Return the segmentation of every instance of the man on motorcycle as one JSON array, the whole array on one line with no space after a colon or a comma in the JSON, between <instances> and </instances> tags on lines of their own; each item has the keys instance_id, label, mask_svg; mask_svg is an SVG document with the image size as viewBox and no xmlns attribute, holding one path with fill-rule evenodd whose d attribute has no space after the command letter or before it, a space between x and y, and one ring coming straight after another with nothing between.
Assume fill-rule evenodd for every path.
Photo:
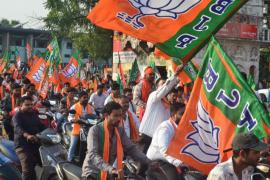
<instances>
[{"instance_id":1,"label":"man on motorcycle","mask_svg":"<svg viewBox=\"0 0 270 180\"><path fill-rule=\"evenodd\" d=\"M82 175L83 179L90 180L100 179L105 180L108 176L109 178L108 174L117 176L118 179L123 179L122 162L124 155L128 155L136 160L140 161L142 164L142 166L149 165L150 161L143 153L136 148L136 147L127 136L124 129L119 126L122 120L122 108L119 103L114 102L110 102L104 106L104 112L105 120L101 123L90 128L89 133L87 139L87 152L86 157L84 161L82 171Z\"/></svg>"},{"instance_id":2,"label":"man on motorcycle","mask_svg":"<svg viewBox=\"0 0 270 180\"><path fill-rule=\"evenodd\" d=\"M269 150L269 146L266 144L260 141L254 134L250 133L238 133L234 138L232 144L232 149L229 150L233 150L233 155L230 159L225 162L219 164L213 169L212 170L208 176L207 180L225 180L230 179L235 180L239 179L239 180L243 179L247 180L251 179L251 176L259 160L261 151Z\"/></svg>"},{"instance_id":3,"label":"man on motorcycle","mask_svg":"<svg viewBox=\"0 0 270 180\"><path fill-rule=\"evenodd\" d=\"M90 98L89 102L94 108L97 115L99 115L102 110L104 107L104 103L107 97L107 95L108 94L104 93L104 86L101 84L97 86L97 91L92 94Z\"/></svg>"},{"instance_id":4,"label":"man on motorcycle","mask_svg":"<svg viewBox=\"0 0 270 180\"><path fill-rule=\"evenodd\" d=\"M164 163L160 163L166 165L166 172L170 171L170 174L174 174L175 177L179 177L178 180L180 178L178 174L176 170L183 165L182 161L181 161L170 156L166 154L166 152L171 141L174 136L177 125L180 121L185 110L185 104L181 103L175 103L170 106L170 118L167 120L161 123L155 131L152 140L151 144L147 152L147 157L152 160L160 161L164 161Z\"/></svg>"},{"instance_id":5,"label":"man on motorcycle","mask_svg":"<svg viewBox=\"0 0 270 180\"><path fill-rule=\"evenodd\" d=\"M80 118L84 117L88 114L90 115L95 113L93 109L89 103L88 105L88 96L87 92L83 91L79 93L79 102L78 102L72 106L70 110L74 110L76 111L75 118L76 119L72 120L74 124L73 125L72 133L71 138L71 142L70 147L68 153L68 161L73 161L74 156L77 144L79 140L80 126L80 124L76 123Z\"/></svg>"},{"instance_id":6,"label":"man on motorcycle","mask_svg":"<svg viewBox=\"0 0 270 180\"><path fill-rule=\"evenodd\" d=\"M46 128L41 123L39 119L37 111L33 111L33 102L31 97L27 96L21 98L21 105L20 109L13 118L15 135L14 141L16 153L20 160L22 168L22 176L24 180L36 180L35 168L35 164L40 163L40 161L38 138L35 136Z\"/></svg>"},{"instance_id":7,"label":"man on motorcycle","mask_svg":"<svg viewBox=\"0 0 270 180\"><path fill-rule=\"evenodd\" d=\"M120 96L120 86L115 82L114 81L111 85L111 89L110 89L111 91L110 96L109 94L105 100L104 105L105 105L109 102L114 101L116 101L114 100Z\"/></svg>"},{"instance_id":8,"label":"man on motorcycle","mask_svg":"<svg viewBox=\"0 0 270 180\"><path fill-rule=\"evenodd\" d=\"M129 110L129 99L127 96L121 95L118 99L117 97L117 101L122 107L123 116L122 127L124 127L125 131L127 135L132 141L133 142L137 142L139 137L139 130L140 122L138 118L134 113Z\"/></svg>"},{"instance_id":9,"label":"man on motorcycle","mask_svg":"<svg viewBox=\"0 0 270 180\"><path fill-rule=\"evenodd\" d=\"M67 119L69 112L70 108L76 103L75 96L77 93L77 92L76 88L72 87L71 87L67 89L67 95L61 99L60 104L59 113L57 113L57 130L58 132L62 132L62 125Z\"/></svg>"}]
</instances>

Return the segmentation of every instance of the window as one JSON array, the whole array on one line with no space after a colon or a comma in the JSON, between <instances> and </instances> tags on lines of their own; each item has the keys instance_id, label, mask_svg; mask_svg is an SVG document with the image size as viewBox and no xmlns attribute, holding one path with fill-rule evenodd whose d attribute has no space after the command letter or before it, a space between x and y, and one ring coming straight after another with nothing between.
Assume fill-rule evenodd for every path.
<instances>
[{"instance_id":1,"label":"window","mask_svg":"<svg viewBox=\"0 0 270 180\"><path fill-rule=\"evenodd\" d=\"M12 38L10 42L10 45L13 46L23 46L23 39L17 38Z\"/></svg>"},{"instance_id":2,"label":"window","mask_svg":"<svg viewBox=\"0 0 270 180\"><path fill-rule=\"evenodd\" d=\"M38 48L46 48L48 44L48 41L46 40L36 40L35 42L35 46L33 47Z\"/></svg>"},{"instance_id":3,"label":"window","mask_svg":"<svg viewBox=\"0 0 270 180\"><path fill-rule=\"evenodd\" d=\"M23 42L22 39L16 39L15 42L15 46L23 46Z\"/></svg>"},{"instance_id":4,"label":"window","mask_svg":"<svg viewBox=\"0 0 270 180\"><path fill-rule=\"evenodd\" d=\"M72 49L72 43L71 42L67 42L66 47L68 49Z\"/></svg>"},{"instance_id":5,"label":"window","mask_svg":"<svg viewBox=\"0 0 270 180\"><path fill-rule=\"evenodd\" d=\"M69 54L65 54L64 57L66 58L70 58L70 55Z\"/></svg>"}]
</instances>

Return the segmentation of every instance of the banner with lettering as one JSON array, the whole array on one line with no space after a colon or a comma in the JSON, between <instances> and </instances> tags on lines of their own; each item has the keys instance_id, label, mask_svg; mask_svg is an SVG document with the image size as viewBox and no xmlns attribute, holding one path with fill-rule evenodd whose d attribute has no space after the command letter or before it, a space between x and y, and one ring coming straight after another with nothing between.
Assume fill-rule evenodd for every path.
<instances>
[{"instance_id":1,"label":"banner with lettering","mask_svg":"<svg viewBox=\"0 0 270 180\"><path fill-rule=\"evenodd\" d=\"M226 160L231 156L231 153L224 153L223 150L230 149L234 135L240 132L253 132L259 138L265 138L269 133L270 119L266 110L260 102L253 91L244 79L233 62L223 50L216 40L212 38L204 58L204 60L196 80L185 112L181 120L174 137L171 142L167 152L170 155L197 169L206 174L217 164Z\"/></svg>"},{"instance_id":2,"label":"banner with lettering","mask_svg":"<svg viewBox=\"0 0 270 180\"><path fill-rule=\"evenodd\" d=\"M161 1L153 0L100 0L97 4L95 8L91 10L87 18L94 24L101 27L114 30L119 31L137 38L143 40L155 43L158 48L170 56L179 58L185 62L189 60L201 49L211 36L213 34L217 32L223 25L247 0L239 0L235 1L231 0L218 0L214 1L208 0L159 0Z\"/></svg>"},{"instance_id":3,"label":"banner with lettering","mask_svg":"<svg viewBox=\"0 0 270 180\"><path fill-rule=\"evenodd\" d=\"M42 58L40 58L36 63L36 64L32 66L30 70L26 76L26 78L28 78L31 82L31 83L35 85L36 90L38 90L41 82L42 82L43 79L45 75L46 69L46 61Z\"/></svg>"}]
</instances>

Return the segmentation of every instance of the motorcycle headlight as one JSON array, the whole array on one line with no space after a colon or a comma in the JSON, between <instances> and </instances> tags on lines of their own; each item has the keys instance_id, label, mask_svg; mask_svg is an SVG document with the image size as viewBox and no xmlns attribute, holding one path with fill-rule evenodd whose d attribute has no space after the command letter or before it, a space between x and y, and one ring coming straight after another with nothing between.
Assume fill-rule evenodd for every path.
<instances>
[{"instance_id":1,"label":"motorcycle headlight","mask_svg":"<svg viewBox=\"0 0 270 180\"><path fill-rule=\"evenodd\" d=\"M53 134L47 134L47 135L51 140L53 143L57 144L61 142L61 138L59 134L51 135Z\"/></svg>"}]
</instances>

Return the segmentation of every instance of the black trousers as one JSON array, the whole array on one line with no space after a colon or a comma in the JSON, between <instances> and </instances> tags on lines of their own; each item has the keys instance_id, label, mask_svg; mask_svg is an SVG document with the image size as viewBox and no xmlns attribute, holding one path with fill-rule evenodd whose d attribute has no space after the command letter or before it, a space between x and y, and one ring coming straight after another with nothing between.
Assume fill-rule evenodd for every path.
<instances>
[{"instance_id":1,"label":"black trousers","mask_svg":"<svg viewBox=\"0 0 270 180\"><path fill-rule=\"evenodd\" d=\"M139 139L137 145L138 143L138 146L142 152L146 154L149 147L151 143L152 139L151 137L144 134L142 134Z\"/></svg>"},{"instance_id":2,"label":"black trousers","mask_svg":"<svg viewBox=\"0 0 270 180\"><path fill-rule=\"evenodd\" d=\"M28 148L18 147L20 148L16 148L16 153L18 157L20 160L22 168L22 176L23 180L36 180L35 166L38 164L41 164L40 156L39 154L38 147L36 148Z\"/></svg>"},{"instance_id":3,"label":"black trousers","mask_svg":"<svg viewBox=\"0 0 270 180\"><path fill-rule=\"evenodd\" d=\"M3 121L4 128L9 138L9 140L13 141L14 139L14 130L12 125L11 124L11 118L5 118Z\"/></svg>"}]
</instances>

